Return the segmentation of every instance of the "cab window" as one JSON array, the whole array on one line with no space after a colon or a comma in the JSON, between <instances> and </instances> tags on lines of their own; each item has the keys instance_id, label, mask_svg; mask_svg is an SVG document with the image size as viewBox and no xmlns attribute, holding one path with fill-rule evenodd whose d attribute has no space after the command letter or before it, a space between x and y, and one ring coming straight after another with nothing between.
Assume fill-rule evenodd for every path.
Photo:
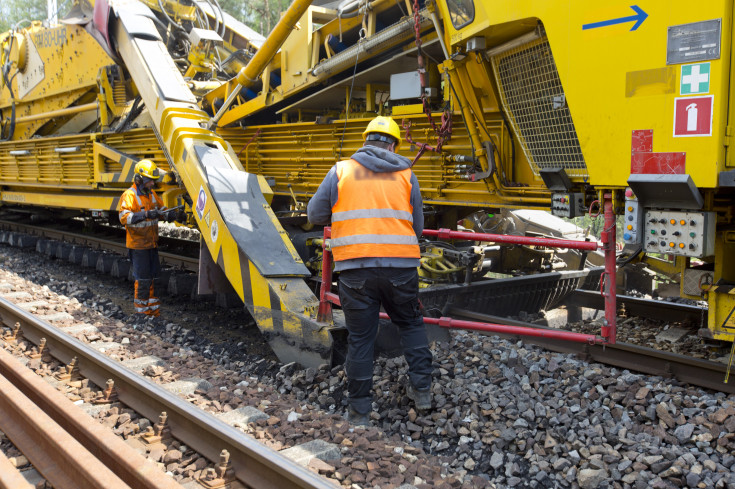
<instances>
[{"instance_id":1,"label":"cab window","mask_svg":"<svg viewBox=\"0 0 735 489\"><path fill-rule=\"evenodd\" d=\"M448 9L452 23L455 29L458 29L472 22L475 14L474 4L472 0L447 0Z\"/></svg>"}]
</instances>

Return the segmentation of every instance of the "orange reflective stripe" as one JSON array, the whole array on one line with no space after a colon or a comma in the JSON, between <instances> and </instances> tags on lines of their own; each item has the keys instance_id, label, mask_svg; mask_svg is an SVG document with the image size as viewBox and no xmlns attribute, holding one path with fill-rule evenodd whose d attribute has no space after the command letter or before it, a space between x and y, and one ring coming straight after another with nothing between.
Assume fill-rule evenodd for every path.
<instances>
[{"instance_id":1,"label":"orange reflective stripe","mask_svg":"<svg viewBox=\"0 0 735 489\"><path fill-rule=\"evenodd\" d=\"M331 247L335 261L369 257L420 258L420 253L417 238L413 229L412 207L410 203L411 191L411 169L406 169L398 172L376 173L364 167L354 160L346 160L337 163L338 189L338 199L332 209L332 232Z\"/></svg>"}]
</instances>

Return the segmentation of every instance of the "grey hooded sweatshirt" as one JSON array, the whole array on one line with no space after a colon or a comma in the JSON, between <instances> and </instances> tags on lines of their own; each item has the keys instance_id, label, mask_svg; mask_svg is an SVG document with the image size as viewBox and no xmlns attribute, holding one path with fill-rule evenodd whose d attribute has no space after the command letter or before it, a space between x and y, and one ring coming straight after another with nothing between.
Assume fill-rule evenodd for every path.
<instances>
[{"instance_id":1,"label":"grey hooded sweatshirt","mask_svg":"<svg viewBox=\"0 0 735 489\"><path fill-rule=\"evenodd\" d=\"M327 225L331 224L332 209L338 199L338 178L335 165L330 170L310 201L307 208L308 219L312 224ZM408 158L379 147L367 145L360 148L351 158L373 172L383 173L401 171L411 167L411 162ZM378 257L368 257L335 262L335 271L360 268L384 267L391 268L410 268L419 266L419 260L414 258ZM424 221L422 199L417 178L412 172L411 179L411 190L410 203L412 207L413 228L418 238L422 234Z\"/></svg>"}]
</instances>

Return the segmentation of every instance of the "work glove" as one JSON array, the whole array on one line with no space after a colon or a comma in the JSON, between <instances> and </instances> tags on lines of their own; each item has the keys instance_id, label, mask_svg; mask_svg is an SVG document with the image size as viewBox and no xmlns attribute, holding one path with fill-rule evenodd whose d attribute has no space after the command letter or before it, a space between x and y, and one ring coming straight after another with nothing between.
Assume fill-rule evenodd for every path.
<instances>
[{"instance_id":1,"label":"work glove","mask_svg":"<svg viewBox=\"0 0 735 489\"><path fill-rule=\"evenodd\" d=\"M128 223L130 224L134 224L146 219L146 211L140 211L138 212L132 213L131 217L129 219Z\"/></svg>"},{"instance_id":2,"label":"work glove","mask_svg":"<svg viewBox=\"0 0 735 489\"><path fill-rule=\"evenodd\" d=\"M178 210L174 210L168 211L163 213L163 219L167 222L172 222L176 221L181 222L185 222L187 217L185 212L180 209Z\"/></svg>"},{"instance_id":3,"label":"work glove","mask_svg":"<svg viewBox=\"0 0 735 489\"><path fill-rule=\"evenodd\" d=\"M161 212L157 209L154 209L156 208L146 211L146 218L149 219L157 219L161 216Z\"/></svg>"}]
</instances>

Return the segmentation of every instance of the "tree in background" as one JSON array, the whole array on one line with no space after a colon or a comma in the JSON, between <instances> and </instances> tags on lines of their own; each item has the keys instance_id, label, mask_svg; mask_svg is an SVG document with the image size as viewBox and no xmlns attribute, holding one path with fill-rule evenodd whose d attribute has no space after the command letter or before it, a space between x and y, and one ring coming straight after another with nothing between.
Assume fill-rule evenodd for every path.
<instances>
[{"instance_id":1,"label":"tree in background","mask_svg":"<svg viewBox=\"0 0 735 489\"><path fill-rule=\"evenodd\" d=\"M239 0L228 0L234 3L242 3L245 14L244 18L238 18L247 25L263 35L267 36L290 4L291 0L255 0L247 2L242 2ZM227 9L222 5L226 11Z\"/></svg>"},{"instance_id":2,"label":"tree in background","mask_svg":"<svg viewBox=\"0 0 735 489\"><path fill-rule=\"evenodd\" d=\"M290 4L292 0L219 0L220 7L232 16L263 35L267 36ZM45 20L47 16L46 0L0 0L0 33L8 30L16 23L23 20ZM65 2L58 0L61 12L67 11L62 6Z\"/></svg>"},{"instance_id":3,"label":"tree in background","mask_svg":"<svg viewBox=\"0 0 735 489\"><path fill-rule=\"evenodd\" d=\"M0 3L0 33L8 31L12 26L21 21L44 20L47 18L47 13L46 0L2 0Z\"/></svg>"}]
</instances>

